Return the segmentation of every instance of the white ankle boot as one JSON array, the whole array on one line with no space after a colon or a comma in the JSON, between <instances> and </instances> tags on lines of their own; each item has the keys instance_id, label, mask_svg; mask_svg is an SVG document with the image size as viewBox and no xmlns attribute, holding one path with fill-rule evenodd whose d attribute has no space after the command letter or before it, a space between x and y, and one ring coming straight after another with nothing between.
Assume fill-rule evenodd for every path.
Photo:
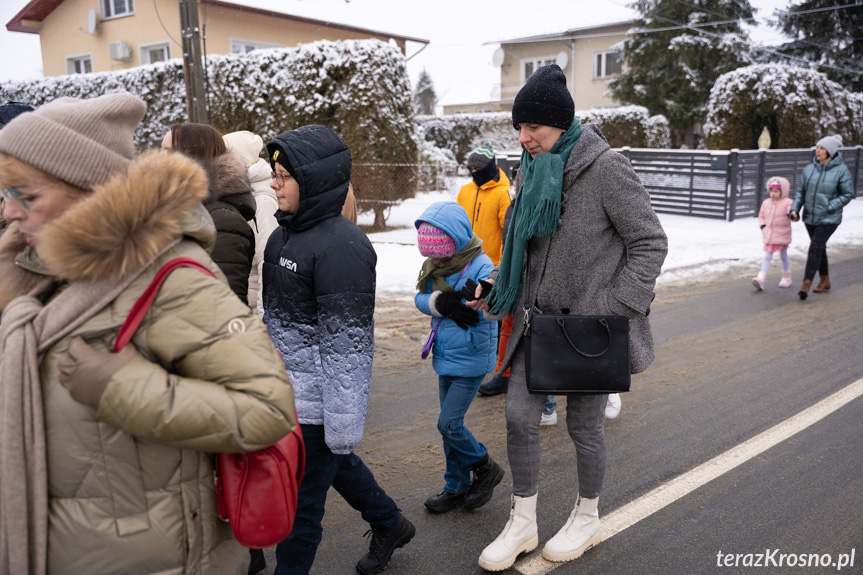
<instances>
[{"instance_id":1,"label":"white ankle boot","mask_svg":"<svg viewBox=\"0 0 863 575\"><path fill-rule=\"evenodd\" d=\"M538 546L538 533L536 517L537 494L529 497L512 496L512 505L509 520L500 535L489 545L483 550L479 560L479 566L488 571L499 571L507 569L512 566L520 553L532 551Z\"/></svg>"},{"instance_id":2,"label":"white ankle boot","mask_svg":"<svg viewBox=\"0 0 863 575\"><path fill-rule=\"evenodd\" d=\"M585 551L599 543L601 539L600 524L598 513L598 498L589 499L583 498L579 495L575 507L567 521L560 531L545 544L542 554L546 560L556 562L564 562L580 557Z\"/></svg>"},{"instance_id":3,"label":"white ankle boot","mask_svg":"<svg viewBox=\"0 0 863 575\"><path fill-rule=\"evenodd\" d=\"M792 283L791 272L787 271L788 272L782 271L782 278L778 284L778 287L783 288L791 287Z\"/></svg>"},{"instance_id":4,"label":"white ankle boot","mask_svg":"<svg viewBox=\"0 0 863 575\"><path fill-rule=\"evenodd\" d=\"M753 286L759 291L764 291L764 283L766 279L766 274L760 271L755 278L754 276L751 281Z\"/></svg>"}]
</instances>

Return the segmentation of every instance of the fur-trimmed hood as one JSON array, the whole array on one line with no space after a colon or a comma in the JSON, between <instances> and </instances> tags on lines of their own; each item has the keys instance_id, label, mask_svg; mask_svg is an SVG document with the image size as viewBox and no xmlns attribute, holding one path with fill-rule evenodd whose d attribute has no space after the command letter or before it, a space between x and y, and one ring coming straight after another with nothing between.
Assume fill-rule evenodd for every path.
<instances>
[{"instance_id":1,"label":"fur-trimmed hood","mask_svg":"<svg viewBox=\"0 0 863 575\"><path fill-rule=\"evenodd\" d=\"M246 167L235 153L229 151L205 165L210 187L209 194L204 204L209 205L217 201L222 201L234 206L247 221L255 217L256 204Z\"/></svg>"},{"instance_id":2,"label":"fur-trimmed hood","mask_svg":"<svg viewBox=\"0 0 863 575\"><path fill-rule=\"evenodd\" d=\"M4 278L0 291L0 307L4 306L13 298L28 292L45 276L67 281L87 281L114 277L119 278L151 261L165 248L182 236L191 237L210 252L214 246L216 233L211 219L201 204L208 196L208 181L204 170L193 160L182 155L150 151L136 158L125 172L94 188L93 193L75 204L38 232L38 257L27 245L14 223L2 236L0 243L0 273Z\"/></svg>"}]
</instances>

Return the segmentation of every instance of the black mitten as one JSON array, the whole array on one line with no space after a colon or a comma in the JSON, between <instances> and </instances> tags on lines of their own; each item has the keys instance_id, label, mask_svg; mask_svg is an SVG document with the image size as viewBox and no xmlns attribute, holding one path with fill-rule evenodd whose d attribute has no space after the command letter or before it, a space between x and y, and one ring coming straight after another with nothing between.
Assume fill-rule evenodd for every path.
<instances>
[{"instance_id":1,"label":"black mitten","mask_svg":"<svg viewBox=\"0 0 863 575\"><path fill-rule=\"evenodd\" d=\"M480 280L480 285L483 287L479 298L475 297L477 284L473 279L468 279L460 291L462 297L468 301L473 301L486 298L494 285L484 280Z\"/></svg>"},{"instance_id":2,"label":"black mitten","mask_svg":"<svg viewBox=\"0 0 863 575\"><path fill-rule=\"evenodd\" d=\"M479 315L477 311L469 308L461 302L462 296L461 292L442 292L435 300L435 307L441 316L451 318L461 329L468 329L469 326L477 326L479 319Z\"/></svg>"}]
</instances>

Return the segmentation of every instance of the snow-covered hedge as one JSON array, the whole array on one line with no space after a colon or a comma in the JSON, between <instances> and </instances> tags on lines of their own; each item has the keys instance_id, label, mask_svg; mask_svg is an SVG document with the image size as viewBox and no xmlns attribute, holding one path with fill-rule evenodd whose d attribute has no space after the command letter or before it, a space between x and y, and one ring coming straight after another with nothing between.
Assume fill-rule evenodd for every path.
<instances>
[{"instance_id":1,"label":"snow-covered hedge","mask_svg":"<svg viewBox=\"0 0 863 575\"><path fill-rule=\"evenodd\" d=\"M836 133L842 135L845 145L863 144L863 94L850 92L818 71L776 63L747 66L720 76L711 91L706 122L704 126L706 143L710 149L754 149L767 117L774 116L778 135L778 148L809 148L823 136Z\"/></svg>"},{"instance_id":2,"label":"snow-covered hedge","mask_svg":"<svg viewBox=\"0 0 863 575\"><path fill-rule=\"evenodd\" d=\"M507 112L460 114L448 116L418 116L417 121L421 124L426 139L432 141L437 147L450 150L461 164L465 162L468 154L483 142L490 142L496 151L519 149L518 134L513 128L511 113ZM668 121L662 116L650 117L647 108L640 106L624 106L575 111L575 115L584 123L593 123L600 128L612 147L664 148L670 146L670 134Z\"/></svg>"},{"instance_id":3,"label":"snow-covered hedge","mask_svg":"<svg viewBox=\"0 0 863 575\"><path fill-rule=\"evenodd\" d=\"M417 162L418 150L410 84L403 56L397 48L377 40L320 41L292 48L259 50L246 54L209 56L207 63L212 124L225 133L237 130L250 130L261 135L265 141L283 131L311 123L328 125L339 133L350 146L354 162ZM13 82L0 85L0 101L16 100L37 106L62 96L86 98L113 92L126 91L136 94L147 102L148 110L135 135L137 148L143 149L158 145L169 125L187 120L185 86L181 60L172 61L123 71L53 77L25 82Z\"/></svg>"},{"instance_id":4,"label":"snow-covered hedge","mask_svg":"<svg viewBox=\"0 0 863 575\"><path fill-rule=\"evenodd\" d=\"M597 108L580 111L576 111L575 115L585 124L594 124L600 129L612 147L617 148L627 146L635 148L668 148L671 144L669 124L668 120L662 115L650 116L646 107L633 105L619 107Z\"/></svg>"}]
</instances>

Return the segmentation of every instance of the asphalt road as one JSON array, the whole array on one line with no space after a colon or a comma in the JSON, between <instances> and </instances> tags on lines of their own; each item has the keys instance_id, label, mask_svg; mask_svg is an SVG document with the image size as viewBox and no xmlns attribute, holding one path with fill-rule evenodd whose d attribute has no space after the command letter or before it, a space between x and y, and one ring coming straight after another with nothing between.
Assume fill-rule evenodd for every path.
<instances>
[{"instance_id":1,"label":"asphalt road","mask_svg":"<svg viewBox=\"0 0 863 575\"><path fill-rule=\"evenodd\" d=\"M794 287L784 291L775 287L779 272L772 274L766 292L756 293L745 277L659 290L651 315L658 357L649 371L634 377L631 393L624 395L622 415L606 424L608 467L599 513L603 517L789 418L863 377L863 248L853 248L830 260L834 289L801 302L796 293L803 267L797 262ZM781 573L863 573L863 398L858 398L808 427L618 533L573 562L554 565L530 560L539 549L504 573L606 574ZM422 502L442 486L444 461L437 429L437 384L430 362L418 359L427 331L427 322L400 305L379 306L375 374L364 440L357 451L417 528L416 539L393 555L387 574L481 574L476 557L498 534L508 518L511 485L505 448L504 396L475 399L466 424L508 471L490 503L474 513L460 509L440 516L427 513ZM538 509L540 546L566 521L576 496L574 448L563 426L564 398L559 398L559 426L540 429L543 452ZM366 523L331 489L324 523L325 533L312 574L350 574L367 548ZM780 554L817 554L827 567L775 567ZM721 554L734 553L738 566L719 566ZM758 560L758 554L767 555L768 568L742 566ZM847 560L854 549L855 562L839 571L832 563Z\"/></svg>"}]
</instances>

